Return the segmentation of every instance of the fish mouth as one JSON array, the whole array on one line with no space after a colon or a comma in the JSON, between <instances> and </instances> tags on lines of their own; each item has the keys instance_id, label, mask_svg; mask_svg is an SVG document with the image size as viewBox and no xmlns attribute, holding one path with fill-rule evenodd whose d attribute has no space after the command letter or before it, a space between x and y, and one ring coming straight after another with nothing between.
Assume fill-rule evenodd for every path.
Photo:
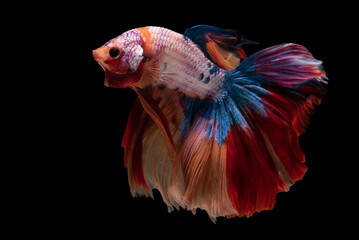
<instances>
[{"instance_id":1,"label":"fish mouth","mask_svg":"<svg viewBox=\"0 0 359 240\"><path fill-rule=\"evenodd\" d=\"M92 53L95 60L102 68L105 72L106 70L106 69L104 65L104 61L106 57L105 53L99 49L95 49L97 50L93 50Z\"/></svg>"},{"instance_id":2,"label":"fish mouth","mask_svg":"<svg viewBox=\"0 0 359 240\"><path fill-rule=\"evenodd\" d=\"M105 70L105 76L104 85L107 87L119 88L123 88L127 87L127 84L125 83L129 82L125 80L127 79L126 77L127 73L114 73L108 70Z\"/></svg>"}]
</instances>

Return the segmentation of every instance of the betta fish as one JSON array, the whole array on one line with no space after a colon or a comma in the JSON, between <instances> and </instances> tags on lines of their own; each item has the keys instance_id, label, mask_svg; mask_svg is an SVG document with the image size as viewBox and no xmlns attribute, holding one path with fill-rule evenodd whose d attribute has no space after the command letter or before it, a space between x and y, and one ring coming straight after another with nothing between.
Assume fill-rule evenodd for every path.
<instances>
[{"instance_id":1,"label":"betta fish","mask_svg":"<svg viewBox=\"0 0 359 240\"><path fill-rule=\"evenodd\" d=\"M250 217L256 212L273 209L276 199L277 193L287 191L297 181L302 179L306 172L305 157L299 145L299 136L304 133L316 105L320 104L325 92L326 77L321 61L315 59L304 46L292 43L276 45L257 52L247 58L242 46L252 43L235 30L222 29L205 25L199 25L186 30L183 35L162 27L143 27L128 31L93 51L94 58L105 71L105 86L115 88L131 88L139 95L129 116L122 142L125 151L124 164L128 172L128 180L132 196L152 196L153 189L158 189L169 210L183 208L195 212L197 208L205 210L213 221L218 217Z\"/></svg>"}]
</instances>

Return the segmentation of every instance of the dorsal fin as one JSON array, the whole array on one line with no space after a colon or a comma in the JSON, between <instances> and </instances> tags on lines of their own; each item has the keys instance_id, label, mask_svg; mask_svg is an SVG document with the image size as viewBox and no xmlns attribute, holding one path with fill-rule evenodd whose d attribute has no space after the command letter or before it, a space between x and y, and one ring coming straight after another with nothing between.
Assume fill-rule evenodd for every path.
<instances>
[{"instance_id":1,"label":"dorsal fin","mask_svg":"<svg viewBox=\"0 0 359 240\"><path fill-rule=\"evenodd\" d=\"M246 39L241 36L237 31L228 29L223 29L211 26L205 25L200 25L187 29L184 34L184 35L193 41L201 50L207 58L222 68L227 70L231 70L237 67L242 60L246 59L246 55L242 47L245 44L256 44L256 43Z\"/></svg>"}]
</instances>

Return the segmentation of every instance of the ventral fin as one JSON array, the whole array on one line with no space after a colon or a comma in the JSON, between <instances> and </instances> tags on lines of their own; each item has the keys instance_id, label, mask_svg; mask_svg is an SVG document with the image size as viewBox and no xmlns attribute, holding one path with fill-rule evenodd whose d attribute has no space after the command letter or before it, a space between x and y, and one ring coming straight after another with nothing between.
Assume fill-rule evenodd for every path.
<instances>
[{"instance_id":1,"label":"ventral fin","mask_svg":"<svg viewBox=\"0 0 359 240\"><path fill-rule=\"evenodd\" d=\"M169 126L169 124L165 116L162 111L159 107L158 104L152 96L148 89L142 89L134 87L133 89L135 90L139 97L142 106L145 111L150 115L153 120L163 132L166 139L167 146L171 156L174 156L176 149L171 132Z\"/></svg>"},{"instance_id":2,"label":"ventral fin","mask_svg":"<svg viewBox=\"0 0 359 240\"><path fill-rule=\"evenodd\" d=\"M149 193L150 191L144 175L143 168L142 159L143 145L142 140L149 120L149 116L142 107L139 99L137 99L133 107L128 120L126 128L125 133L122 140L122 145L125 151L125 155L124 164L128 170L129 178L129 182L131 189L136 189L133 193L134 196L136 194L134 192L138 191L140 192L142 188L144 192Z\"/></svg>"}]
</instances>

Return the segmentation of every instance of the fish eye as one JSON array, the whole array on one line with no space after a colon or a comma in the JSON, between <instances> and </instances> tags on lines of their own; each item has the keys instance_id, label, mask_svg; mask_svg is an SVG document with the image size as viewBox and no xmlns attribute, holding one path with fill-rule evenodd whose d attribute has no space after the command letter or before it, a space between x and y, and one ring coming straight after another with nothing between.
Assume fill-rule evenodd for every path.
<instances>
[{"instance_id":1,"label":"fish eye","mask_svg":"<svg viewBox=\"0 0 359 240\"><path fill-rule=\"evenodd\" d=\"M109 54L111 57L112 58L117 58L119 57L121 53L119 49L116 47L114 47L110 49Z\"/></svg>"}]
</instances>

